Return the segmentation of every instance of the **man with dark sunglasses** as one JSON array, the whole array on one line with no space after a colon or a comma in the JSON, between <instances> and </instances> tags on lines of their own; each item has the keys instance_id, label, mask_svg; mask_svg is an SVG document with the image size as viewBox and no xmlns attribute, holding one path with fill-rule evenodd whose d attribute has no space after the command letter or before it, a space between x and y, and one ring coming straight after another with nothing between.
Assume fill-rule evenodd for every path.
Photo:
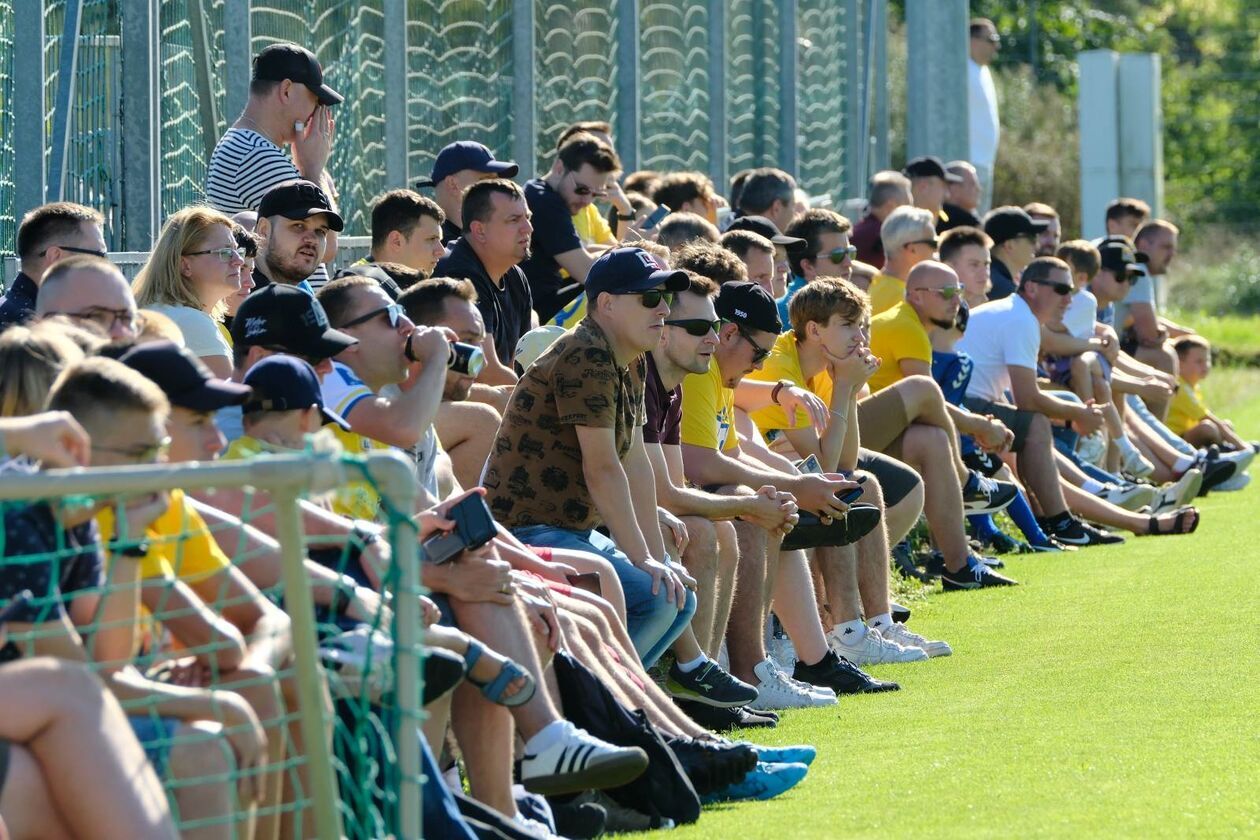
<instances>
[{"instance_id":1,"label":"man with dark sunglasses","mask_svg":"<svg viewBox=\"0 0 1260 840\"><path fill-rule=\"evenodd\" d=\"M920 262L934 258L938 245L935 226L936 219L930 211L918 207L904 206L893 210L885 219L879 232L885 251L884 267L870 283L868 291L872 315L877 315L905 299L905 280L912 268Z\"/></svg>"},{"instance_id":2,"label":"man with dark sunglasses","mask_svg":"<svg viewBox=\"0 0 1260 840\"><path fill-rule=\"evenodd\" d=\"M24 216L19 227L16 244L20 270L0 300L0 330L14 324L22 324L35 312L36 297L45 272L54 264L72 255L87 255L104 258L107 252L103 231L103 217L96 210L68 202L57 202L39 206Z\"/></svg>"},{"instance_id":3,"label":"man with dark sunglasses","mask_svg":"<svg viewBox=\"0 0 1260 840\"><path fill-rule=\"evenodd\" d=\"M849 241L853 226L848 219L836 212L825 208L814 208L796 218L786 230L786 235L803 240L803 244L788 250L791 274L785 294L777 300L780 320L786 325L789 321L789 304L792 297L801 287L819 277L834 277L846 280L850 279L858 249Z\"/></svg>"},{"instance_id":4,"label":"man with dark sunglasses","mask_svg":"<svg viewBox=\"0 0 1260 840\"><path fill-rule=\"evenodd\" d=\"M991 302L1013 295L1016 280L1027 265L1035 258L1038 237L1048 228L1050 222L1035 220L1021 208L1013 206L1003 206L990 211L984 218L984 231L994 243L991 249L992 260L990 269L991 287L988 298Z\"/></svg>"}]
</instances>

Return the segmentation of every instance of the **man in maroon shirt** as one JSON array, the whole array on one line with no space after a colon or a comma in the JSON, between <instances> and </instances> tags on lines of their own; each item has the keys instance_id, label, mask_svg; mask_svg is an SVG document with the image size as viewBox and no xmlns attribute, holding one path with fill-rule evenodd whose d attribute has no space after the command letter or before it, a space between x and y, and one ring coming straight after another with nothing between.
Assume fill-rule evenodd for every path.
<instances>
[{"instance_id":1,"label":"man in maroon shirt","mask_svg":"<svg viewBox=\"0 0 1260 840\"><path fill-rule=\"evenodd\" d=\"M885 257L880 231L884 219L897 207L910 204L912 200L909 180L900 172L890 170L878 172L871 178L868 205L868 214L855 225L850 237L852 244L858 249L857 260L882 269Z\"/></svg>"}]
</instances>

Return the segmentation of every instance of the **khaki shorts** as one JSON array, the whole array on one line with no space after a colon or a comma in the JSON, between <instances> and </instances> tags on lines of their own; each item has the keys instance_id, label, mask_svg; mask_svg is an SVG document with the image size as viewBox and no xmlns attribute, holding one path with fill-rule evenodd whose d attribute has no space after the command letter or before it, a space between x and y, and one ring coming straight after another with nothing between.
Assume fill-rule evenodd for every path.
<instances>
[{"instance_id":1,"label":"khaki shorts","mask_svg":"<svg viewBox=\"0 0 1260 840\"><path fill-rule=\"evenodd\" d=\"M861 446L867 449L881 452L896 458L900 456L902 435L910 423L903 400L895 388L889 387L857 402L857 412Z\"/></svg>"}]
</instances>

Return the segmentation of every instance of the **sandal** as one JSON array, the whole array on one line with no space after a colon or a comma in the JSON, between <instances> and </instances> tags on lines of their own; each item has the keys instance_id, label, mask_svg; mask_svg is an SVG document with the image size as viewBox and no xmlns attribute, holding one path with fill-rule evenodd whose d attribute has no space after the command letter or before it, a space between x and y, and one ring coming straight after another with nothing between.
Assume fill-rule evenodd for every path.
<instances>
[{"instance_id":1,"label":"sandal","mask_svg":"<svg viewBox=\"0 0 1260 840\"><path fill-rule=\"evenodd\" d=\"M1171 530L1163 530L1158 516L1148 516L1148 528L1147 535L1167 535L1190 534L1195 533L1200 520L1199 510L1191 506L1176 509L1176 515L1173 521Z\"/></svg>"},{"instance_id":2,"label":"sandal","mask_svg":"<svg viewBox=\"0 0 1260 840\"><path fill-rule=\"evenodd\" d=\"M532 676L516 662L505 657L497 676L488 682L477 681L472 675L473 668L485 652L484 645L470 637L464 659L468 681L479 688L484 696L493 703L507 707L517 707L529 702L534 696L537 686ZM512 682L523 677L525 685L512 696L503 696Z\"/></svg>"}]
</instances>

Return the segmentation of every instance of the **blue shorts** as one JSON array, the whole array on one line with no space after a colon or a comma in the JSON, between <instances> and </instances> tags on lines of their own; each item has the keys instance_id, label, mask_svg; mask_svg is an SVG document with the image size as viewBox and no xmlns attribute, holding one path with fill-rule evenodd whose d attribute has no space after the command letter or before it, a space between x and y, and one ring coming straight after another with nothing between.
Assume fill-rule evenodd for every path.
<instances>
[{"instance_id":1,"label":"blue shorts","mask_svg":"<svg viewBox=\"0 0 1260 840\"><path fill-rule=\"evenodd\" d=\"M133 731L159 778L164 778L167 769L172 741L181 724L178 719L155 716L151 715L128 715L128 719Z\"/></svg>"}]
</instances>

